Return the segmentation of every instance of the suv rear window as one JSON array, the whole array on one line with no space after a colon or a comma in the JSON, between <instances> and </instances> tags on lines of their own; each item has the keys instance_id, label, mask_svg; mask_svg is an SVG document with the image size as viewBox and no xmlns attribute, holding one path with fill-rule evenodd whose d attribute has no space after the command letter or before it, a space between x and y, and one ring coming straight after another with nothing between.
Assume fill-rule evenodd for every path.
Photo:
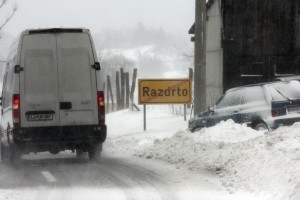
<instances>
[{"instance_id":1,"label":"suv rear window","mask_svg":"<svg viewBox=\"0 0 300 200\"><path fill-rule=\"evenodd\" d=\"M298 99L300 99L300 83L297 81L293 81L286 83L287 82L270 85L269 87L271 94L272 97L274 101L283 101L289 99L293 100Z\"/></svg>"}]
</instances>

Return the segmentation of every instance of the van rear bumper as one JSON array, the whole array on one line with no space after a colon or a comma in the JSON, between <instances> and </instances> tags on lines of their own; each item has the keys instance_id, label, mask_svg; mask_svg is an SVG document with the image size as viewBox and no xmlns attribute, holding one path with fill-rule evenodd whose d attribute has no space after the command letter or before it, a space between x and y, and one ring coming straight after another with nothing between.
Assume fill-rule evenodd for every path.
<instances>
[{"instance_id":1,"label":"van rear bumper","mask_svg":"<svg viewBox=\"0 0 300 200\"><path fill-rule=\"evenodd\" d=\"M83 126L77 126L45 127L40 127L18 128L13 130L13 140L15 144L25 151L32 152L49 151L54 147L63 150L68 150L66 149L74 150L77 148L87 149L92 146L98 143L102 143L105 141L107 133L107 129L106 125L98 126L100 125L85 125Z\"/></svg>"}]
</instances>

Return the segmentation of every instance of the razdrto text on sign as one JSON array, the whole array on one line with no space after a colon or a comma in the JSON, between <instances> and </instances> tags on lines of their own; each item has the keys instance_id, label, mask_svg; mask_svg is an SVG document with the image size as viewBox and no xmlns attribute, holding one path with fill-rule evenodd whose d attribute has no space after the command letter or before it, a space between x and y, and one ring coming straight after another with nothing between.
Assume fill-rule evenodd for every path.
<instances>
[{"instance_id":1,"label":"razdrto text on sign","mask_svg":"<svg viewBox=\"0 0 300 200\"><path fill-rule=\"evenodd\" d=\"M138 89L139 91L139 104L189 104L192 102L191 87L191 80L189 79L139 79Z\"/></svg>"}]
</instances>

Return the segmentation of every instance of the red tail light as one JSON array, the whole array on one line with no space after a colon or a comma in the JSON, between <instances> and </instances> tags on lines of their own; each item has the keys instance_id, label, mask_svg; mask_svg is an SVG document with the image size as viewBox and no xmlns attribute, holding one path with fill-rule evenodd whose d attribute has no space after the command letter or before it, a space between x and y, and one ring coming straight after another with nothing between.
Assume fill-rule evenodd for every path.
<instances>
[{"instance_id":1,"label":"red tail light","mask_svg":"<svg viewBox=\"0 0 300 200\"><path fill-rule=\"evenodd\" d=\"M277 117L278 115L278 111L276 109L272 109L271 111L272 117Z\"/></svg>"},{"instance_id":2,"label":"red tail light","mask_svg":"<svg viewBox=\"0 0 300 200\"><path fill-rule=\"evenodd\" d=\"M105 107L104 96L104 92L102 91L98 91L97 94L98 110L98 117L99 125L105 125Z\"/></svg>"},{"instance_id":3,"label":"red tail light","mask_svg":"<svg viewBox=\"0 0 300 200\"><path fill-rule=\"evenodd\" d=\"M13 126L16 128L20 127L21 122L20 111L20 95L18 94L13 94L12 110L13 120Z\"/></svg>"}]
</instances>

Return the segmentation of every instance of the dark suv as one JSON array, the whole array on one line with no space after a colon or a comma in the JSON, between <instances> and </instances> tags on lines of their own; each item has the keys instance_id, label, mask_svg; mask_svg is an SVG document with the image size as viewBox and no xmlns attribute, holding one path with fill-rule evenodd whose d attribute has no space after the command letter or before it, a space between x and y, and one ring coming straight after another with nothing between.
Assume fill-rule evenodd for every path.
<instances>
[{"instance_id":1,"label":"dark suv","mask_svg":"<svg viewBox=\"0 0 300 200\"><path fill-rule=\"evenodd\" d=\"M200 128L213 126L223 120L231 119L235 122L240 124L244 123L256 130L262 130L267 129L272 130L282 126L292 125L294 123L300 121L300 83L297 81L292 81L288 82L278 82L264 83L239 87L228 90L225 95L218 100L215 106L208 107L208 111L200 113L190 120L188 125L190 130L192 132Z\"/></svg>"}]
</instances>

